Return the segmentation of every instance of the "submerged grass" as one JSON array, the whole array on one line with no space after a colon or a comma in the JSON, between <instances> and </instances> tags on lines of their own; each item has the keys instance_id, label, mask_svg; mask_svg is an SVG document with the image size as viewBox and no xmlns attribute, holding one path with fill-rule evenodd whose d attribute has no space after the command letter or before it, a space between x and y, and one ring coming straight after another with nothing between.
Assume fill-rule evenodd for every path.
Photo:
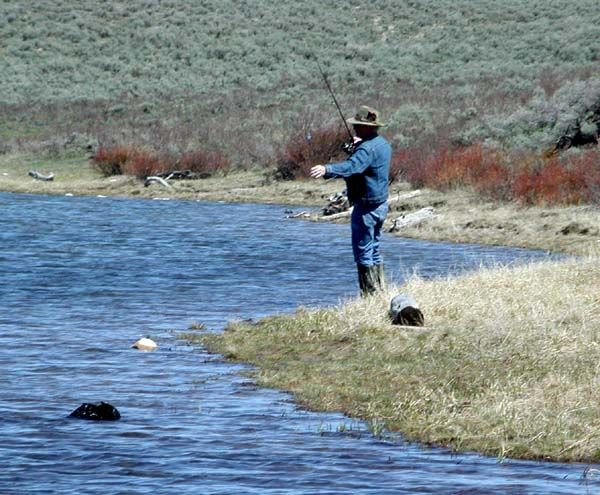
<instances>
[{"instance_id":1,"label":"submerged grass","mask_svg":"<svg viewBox=\"0 0 600 495\"><path fill-rule=\"evenodd\" d=\"M342 412L402 433L409 439L504 457L577 461L600 461L600 299L597 288L600 283L600 268L595 258L534 264L515 268L498 267L455 278L428 280L414 277L401 287L390 287L387 293L371 298L349 301L332 308L313 310L299 309L295 314L266 318L255 324L231 323L223 334L197 336L210 351L223 354L226 358L258 365L255 375L260 385L290 390L307 409ZM426 329L393 327L386 316L390 296L405 291L417 298L426 316Z\"/></svg>"}]
</instances>

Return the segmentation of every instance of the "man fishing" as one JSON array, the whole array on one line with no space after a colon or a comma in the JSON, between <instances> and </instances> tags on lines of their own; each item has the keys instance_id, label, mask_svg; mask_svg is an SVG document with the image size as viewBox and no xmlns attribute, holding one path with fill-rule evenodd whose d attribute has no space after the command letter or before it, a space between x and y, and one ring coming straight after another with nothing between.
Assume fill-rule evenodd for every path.
<instances>
[{"instance_id":1,"label":"man fishing","mask_svg":"<svg viewBox=\"0 0 600 495\"><path fill-rule=\"evenodd\" d=\"M362 297L382 289L384 280L383 263L380 248L381 230L388 211L388 185L391 154L391 147L387 140L378 134L379 128L383 125L379 118L378 111L367 106L361 106L354 118L346 119L352 125L357 139L354 150L346 161L324 165L317 165L311 168L310 175L314 178L344 178L347 188L348 199L353 208L351 220L352 243L354 259L357 265L359 284Z\"/></svg>"}]
</instances>

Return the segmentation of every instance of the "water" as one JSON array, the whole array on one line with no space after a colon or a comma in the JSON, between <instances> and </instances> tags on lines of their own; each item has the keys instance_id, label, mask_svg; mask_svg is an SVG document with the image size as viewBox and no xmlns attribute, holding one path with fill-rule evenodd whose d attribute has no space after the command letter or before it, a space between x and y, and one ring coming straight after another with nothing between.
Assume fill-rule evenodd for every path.
<instances>
[{"instance_id":1,"label":"water","mask_svg":"<svg viewBox=\"0 0 600 495\"><path fill-rule=\"evenodd\" d=\"M283 207L268 206L0 194L0 444L0 494L108 494L256 494L519 493L536 494L599 493L598 482L586 474L587 466L498 460L477 455L459 455L403 442L401 438L376 439L369 435L364 424L337 414L315 414L300 410L286 393L258 388L239 373L243 366L228 364L175 338L195 320L218 330L229 320L291 311L299 305L312 306L334 303L357 292L347 225L325 225L285 219ZM387 266L397 279L416 270L426 276L475 268L482 264L543 257L545 253L511 249L419 242L387 237L384 245ZM67 419L67 415L84 401L113 403L123 415L119 422L103 423ZM148 334L161 345L155 353L142 353L129 348L135 339Z\"/></svg>"}]
</instances>

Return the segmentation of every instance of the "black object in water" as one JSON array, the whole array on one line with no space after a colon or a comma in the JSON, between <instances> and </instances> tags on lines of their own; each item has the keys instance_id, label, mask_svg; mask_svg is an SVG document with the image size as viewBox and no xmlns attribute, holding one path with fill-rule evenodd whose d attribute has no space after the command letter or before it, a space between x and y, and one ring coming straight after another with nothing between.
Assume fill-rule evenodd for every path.
<instances>
[{"instance_id":1,"label":"black object in water","mask_svg":"<svg viewBox=\"0 0 600 495\"><path fill-rule=\"evenodd\" d=\"M115 421L121 418L119 411L115 407L103 401L97 404L84 403L71 413L68 417L91 420L102 421Z\"/></svg>"}]
</instances>

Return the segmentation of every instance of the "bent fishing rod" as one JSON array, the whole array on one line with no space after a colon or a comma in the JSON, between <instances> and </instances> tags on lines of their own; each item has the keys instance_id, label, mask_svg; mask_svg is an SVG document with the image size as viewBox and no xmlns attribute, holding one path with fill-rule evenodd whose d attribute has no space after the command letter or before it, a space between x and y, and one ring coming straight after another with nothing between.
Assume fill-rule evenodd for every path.
<instances>
[{"instance_id":1,"label":"bent fishing rod","mask_svg":"<svg viewBox=\"0 0 600 495\"><path fill-rule=\"evenodd\" d=\"M353 154L355 145L354 137L349 127L345 117L343 113L335 95L329 81L319 62L318 58L313 54L315 60L320 73L331 96L343 122L349 137L349 141L344 146L344 150L349 154Z\"/></svg>"}]
</instances>

